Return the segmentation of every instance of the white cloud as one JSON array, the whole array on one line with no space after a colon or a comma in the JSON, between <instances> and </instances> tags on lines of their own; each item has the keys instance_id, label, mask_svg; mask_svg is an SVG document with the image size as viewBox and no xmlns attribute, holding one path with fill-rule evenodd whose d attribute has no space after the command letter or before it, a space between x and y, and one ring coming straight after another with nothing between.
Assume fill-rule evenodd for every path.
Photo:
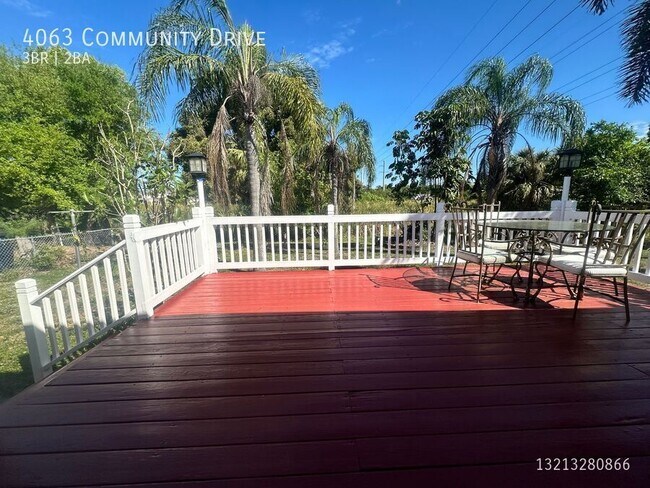
<instances>
[{"instance_id":1,"label":"white cloud","mask_svg":"<svg viewBox=\"0 0 650 488\"><path fill-rule=\"evenodd\" d=\"M362 20L358 18L353 20L345 22L339 24L339 30L335 37L331 40L322 44L317 45L311 48L305 55L306 59L314 66L320 68L328 68L333 60L341 56L354 50L354 47L348 45L348 41L356 32L355 26Z\"/></svg>"},{"instance_id":2,"label":"white cloud","mask_svg":"<svg viewBox=\"0 0 650 488\"><path fill-rule=\"evenodd\" d=\"M303 10L302 15L303 19L309 24L313 24L318 23L321 19L322 18L321 11L316 9L308 9L304 11Z\"/></svg>"},{"instance_id":3,"label":"white cloud","mask_svg":"<svg viewBox=\"0 0 650 488\"><path fill-rule=\"evenodd\" d=\"M331 41L313 48L306 54L307 60L316 67L323 68L327 68L333 60L353 50L353 47L347 47L342 44L341 41L335 40Z\"/></svg>"},{"instance_id":4,"label":"white cloud","mask_svg":"<svg viewBox=\"0 0 650 488\"><path fill-rule=\"evenodd\" d=\"M29 0L0 0L0 3L16 9L21 11L26 14L34 17L38 17L43 18L49 16L51 12L33 3Z\"/></svg>"}]
</instances>

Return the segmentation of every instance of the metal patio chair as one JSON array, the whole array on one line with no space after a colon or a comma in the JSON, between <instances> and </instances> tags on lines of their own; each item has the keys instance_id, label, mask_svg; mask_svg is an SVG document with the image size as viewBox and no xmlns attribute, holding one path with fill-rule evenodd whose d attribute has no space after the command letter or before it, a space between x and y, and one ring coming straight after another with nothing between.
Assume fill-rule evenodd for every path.
<instances>
[{"instance_id":1,"label":"metal patio chair","mask_svg":"<svg viewBox=\"0 0 650 488\"><path fill-rule=\"evenodd\" d=\"M650 211L628 210L602 210L599 205L595 205L590 214L589 228L585 247L572 245L567 249L560 246L545 264L560 271L571 296L575 299L574 316L576 316L579 303L584 293L586 278L596 278L611 281L614 287L614 295L598 291L598 292L624 304L628 323L630 319L628 292L628 270L631 259L636 254L644 236L650 225ZM619 296L619 279L623 279L623 300ZM574 286L569 283L567 273L575 275L576 279ZM596 230L596 224L604 225L602 229Z\"/></svg>"},{"instance_id":2,"label":"metal patio chair","mask_svg":"<svg viewBox=\"0 0 650 488\"><path fill-rule=\"evenodd\" d=\"M450 291L454 277L473 276L478 276L478 285L476 301L479 302L483 282L486 278L489 266L493 266L491 277L486 281L487 285L494 280L503 266L512 262L509 247L512 241L504 240L493 240L491 234L492 229L487 227L488 218L492 218L491 205L481 205L477 207L451 207L447 210L452 213L453 226L455 237L455 254L454 265L447 289ZM479 273L467 273L467 267L468 263L479 264ZM456 274L459 258L465 262L462 274Z\"/></svg>"}]
</instances>

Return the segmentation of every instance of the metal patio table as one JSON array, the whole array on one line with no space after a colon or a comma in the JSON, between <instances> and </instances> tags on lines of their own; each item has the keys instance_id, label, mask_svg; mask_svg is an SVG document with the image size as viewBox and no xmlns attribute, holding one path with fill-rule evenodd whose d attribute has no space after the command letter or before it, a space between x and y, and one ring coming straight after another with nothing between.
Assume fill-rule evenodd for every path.
<instances>
[{"instance_id":1,"label":"metal patio table","mask_svg":"<svg viewBox=\"0 0 650 488\"><path fill-rule=\"evenodd\" d=\"M529 263L528 277L525 298L525 303L535 299L540 290L531 298L531 292L533 281L534 271L534 267L536 260L536 256L543 256L544 252L536 252L540 250L540 234L556 234L567 233L586 234L589 230L589 222L564 221L556 220L503 220L505 221L488 222L486 226L493 229L499 229L511 231L522 234L522 245L519 252L515 252L520 256L528 259ZM596 223L593 227L593 231L598 231L603 229L604 225ZM513 285L513 294L516 296Z\"/></svg>"}]
</instances>

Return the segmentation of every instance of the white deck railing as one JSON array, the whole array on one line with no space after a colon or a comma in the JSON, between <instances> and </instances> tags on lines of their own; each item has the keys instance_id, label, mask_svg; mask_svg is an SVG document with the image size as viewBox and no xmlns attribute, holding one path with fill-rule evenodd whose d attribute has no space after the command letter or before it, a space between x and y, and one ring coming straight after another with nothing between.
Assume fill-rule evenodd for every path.
<instances>
[{"instance_id":1,"label":"white deck railing","mask_svg":"<svg viewBox=\"0 0 650 488\"><path fill-rule=\"evenodd\" d=\"M451 227L451 216L439 207L435 213L418 214L333 215L331 208L328 215L255 217L214 217L212 208L193 209L193 219L182 222L143 228L137 215L124 216L124 240L44 292L39 294L34 279L19 280L16 287L35 380L39 380L51 373L53 368L134 315L144 318L151 317L155 307L202 275L223 270L323 267L331 270L345 266L407 265L442 265L453 260L454 245ZM645 260L639 251L631 260L631 278L650 283L650 258ZM498 220L559 218L555 211L499 212ZM587 212L567 212L566 220L586 220Z\"/></svg>"},{"instance_id":2,"label":"white deck railing","mask_svg":"<svg viewBox=\"0 0 650 488\"><path fill-rule=\"evenodd\" d=\"M126 242L122 241L42 293L38 293L35 280L31 279L20 280L16 284L17 293L34 377L37 381L51 372L54 365L61 362L134 315L135 311L132 307L132 277L125 260Z\"/></svg>"}]
</instances>

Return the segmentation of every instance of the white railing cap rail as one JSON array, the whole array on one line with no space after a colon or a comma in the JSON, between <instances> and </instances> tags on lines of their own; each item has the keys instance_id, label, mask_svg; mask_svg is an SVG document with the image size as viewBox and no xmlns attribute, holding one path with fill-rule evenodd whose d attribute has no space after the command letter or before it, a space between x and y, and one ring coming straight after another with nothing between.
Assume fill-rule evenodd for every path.
<instances>
[{"instance_id":1,"label":"white railing cap rail","mask_svg":"<svg viewBox=\"0 0 650 488\"><path fill-rule=\"evenodd\" d=\"M81 274L99 263L104 259L122 248L126 246L126 240L119 241L120 242L101 254L78 269L41 293L29 303L33 305L35 304L62 286L71 281Z\"/></svg>"},{"instance_id":2,"label":"white railing cap rail","mask_svg":"<svg viewBox=\"0 0 650 488\"><path fill-rule=\"evenodd\" d=\"M216 225L233 225L237 224L241 225L266 224L301 224L337 222L337 223L368 222L387 222L404 221L427 220L434 220L444 215L443 213L404 213L402 214L363 214L341 215L315 215L293 216L248 216L226 217L215 217L211 218L211 222Z\"/></svg>"},{"instance_id":3,"label":"white railing cap rail","mask_svg":"<svg viewBox=\"0 0 650 488\"><path fill-rule=\"evenodd\" d=\"M140 228L133 233L133 238L136 242L148 240L186 230L197 228L201 225L201 221L198 219L193 219L175 223L163 224L151 227L144 227Z\"/></svg>"}]
</instances>

